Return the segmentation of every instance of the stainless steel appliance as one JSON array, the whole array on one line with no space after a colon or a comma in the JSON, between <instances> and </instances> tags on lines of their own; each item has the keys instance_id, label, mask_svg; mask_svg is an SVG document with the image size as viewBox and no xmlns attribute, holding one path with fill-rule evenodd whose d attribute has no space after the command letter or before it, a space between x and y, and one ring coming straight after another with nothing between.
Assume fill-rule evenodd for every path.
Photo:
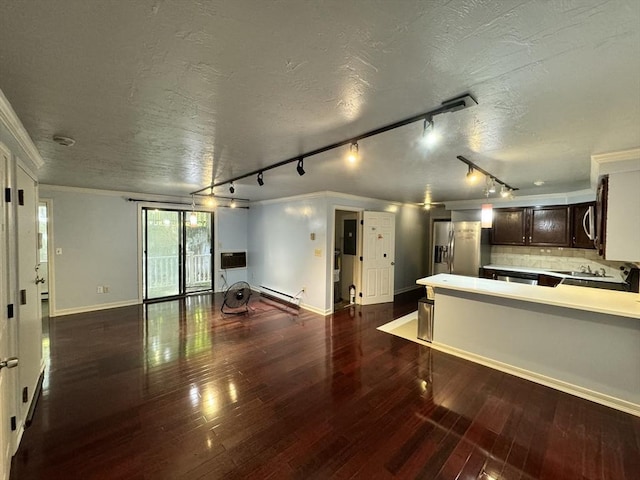
<instances>
[{"instance_id":1,"label":"stainless steel appliance","mask_svg":"<svg viewBox=\"0 0 640 480\"><path fill-rule=\"evenodd\" d=\"M452 222L435 220L433 229L432 274L447 273L477 277L482 266L490 263L489 229L481 229L481 222Z\"/></svg>"},{"instance_id":2,"label":"stainless steel appliance","mask_svg":"<svg viewBox=\"0 0 640 480\"><path fill-rule=\"evenodd\" d=\"M430 342L433 342L434 314L434 301L431 299L423 298L418 301L418 330L417 337L422 340Z\"/></svg>"}]
</instances>

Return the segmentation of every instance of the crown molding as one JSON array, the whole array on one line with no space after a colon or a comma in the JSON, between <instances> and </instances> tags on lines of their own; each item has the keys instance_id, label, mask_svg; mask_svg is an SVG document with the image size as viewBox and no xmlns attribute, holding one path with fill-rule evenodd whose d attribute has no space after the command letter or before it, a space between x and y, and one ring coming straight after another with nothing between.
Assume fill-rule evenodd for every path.
<instances>
[{"instance_id":1,"label":"crown molding","mask_svg":"<svg viewBox=\"0 0 640 480\"><path fill-rule=\"evenodd\" d=\"M640 159L640 147L630 149L606 153L591 155L591 160L596 163L601 164L605 163L621 161L634 160Z\"/></svg>"},{"instance_id":2,"label":"crown molding","mask_svg":"<svg viewBox=\"0 0 640 480\"><path fill-rule=\"evenodd\" d=\"M482 205L488 203L492 204L494 208L556 205L567 205L575 203L591 202L595 200L595 192L589 189L584 189L576 191L563 193L554 193L534 195L517 196L511 199L497 198L451 201L444 202L446 210L463 210L480 209Z\"/></svg>"},{"instance_id":3,"label":"crown molding","mask_svg":"<svg viewBox=\"0 0 640 480\"><path fill-rule=\"evenodd\" d=\"M593 155L591 157L591 164L590 179L592 188L595 190L600 176L611 173L621 173L640 170L640 147L630 149Z\"/></svg>"},{"instance_id":4,"label":"crown molding","mask_svg":"<svg viewBox=\"0 0 640 480\"><path fill-rule=\"evenodd\" d=\"M37 170L44 165L44 161L38 150L23 125L16 113L2 91L0 89L0 120L6 127L33 164Z\"/></svg>"}]
</instances>

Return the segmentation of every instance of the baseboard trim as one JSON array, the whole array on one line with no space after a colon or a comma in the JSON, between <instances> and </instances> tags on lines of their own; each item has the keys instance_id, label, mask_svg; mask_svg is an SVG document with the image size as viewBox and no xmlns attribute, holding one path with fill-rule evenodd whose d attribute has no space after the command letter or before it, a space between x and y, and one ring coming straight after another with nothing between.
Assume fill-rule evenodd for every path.
<instances>
[{"instance_id":1,"label":"baseboard trim","mask_svg":"<svg viewBox=\"0 0 640 480\"><path fill-rule=\"evenodd\" d=\"M44 371L42 371L39 377L35 387L34 392L26 417L24 424L25 429L31 425L39 399L41 395L42 390L42 386L44 378Z\"/></svg>"},{"instance_id":2,"label":"baseboard trim","mask_svg":"<svg viewBox=\"0 0 640 480\"><path fill-rule=\"evenodd\" d=\"M589 389L512 365L501 362L470 352L435 342L431 343L415 338L401 337L413 342L477 363L496 370L522 378L584 399L640 417L640 405L632 402ZM404 323L417 320L417 312L414 312L379 327L378 330L393 334L392 330Z\"/></svg>"},{"instance_id":3,"label":"baseboard trim","mask_svg":"<svg viewBox=\"0 0 640 480\"><path fill-rule=\"evenodd\" d=\"M311 312L314 313L324 316L330 315L334 311L331 309L325 310L306 304L300 304L300 308Z\"/></svg>"},{"instance_id":4,"label":"baseboard trim","mask_svg":"<svg viewBox=\"0 0 640 480\"><path fill-rule=\"evenodd\" d=\"M418 286L414 285L412 286L408 286L394 291L394 296L397 295L412 291L419 290L424 290L425 286Z\"/></svg>"},{"instance_id":5,"label":"baseboard trim","mask_svg":"<svg viewBox=\"0 0 640 480\"><path fill-rule=\"evenodd\" d=\"M423 342L433 348L483 365L494 369L526 379L587 400L591 401L640 417L640 405L625 400L592 390L554 378L550 377L515 366L490 359L467 351L460 350L454 347L433 343Z\"/></svg>"},{"instance_id":6,"label":"baseboard trim","mask_svg":"<svg viewBox=\"0 0 640 480\"><path fill-rule=\"evenodd\" d=\"M128 306L139 305L142 303L137 299L133 300L118 302L116 302L105 304L92 305L88 306L57 310L54 312L50 312L50 317L56 317L77 314L122 307Z\"/></svg>"}]
</instances>

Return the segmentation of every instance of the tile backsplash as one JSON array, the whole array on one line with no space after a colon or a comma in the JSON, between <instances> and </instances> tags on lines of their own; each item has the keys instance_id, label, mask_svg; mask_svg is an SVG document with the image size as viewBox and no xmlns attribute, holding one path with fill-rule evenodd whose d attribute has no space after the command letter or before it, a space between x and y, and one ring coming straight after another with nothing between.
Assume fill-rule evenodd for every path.
<instances>
[{"instance_id":1,"label":"tile backsplash","mask_svg":"<svg viewBox=\"0 0 640 480\"><path fill-rule=\"evenodd\" d=\"M496 265L538 268L553 270L567 270L580 271L581 267L590 267L593 272L604 268L607 276L612 276L616 278L624 278L619 267L627 265L623 262L607 261L599 257L595 250L553 247L499 246L495 245L491 247L491 263Z\"/></svg>"}]
</instances>

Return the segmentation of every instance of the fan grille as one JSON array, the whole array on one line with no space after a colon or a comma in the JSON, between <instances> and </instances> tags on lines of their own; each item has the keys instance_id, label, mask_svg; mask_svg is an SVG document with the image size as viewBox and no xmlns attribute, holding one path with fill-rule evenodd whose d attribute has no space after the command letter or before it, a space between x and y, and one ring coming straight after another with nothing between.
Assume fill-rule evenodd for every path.
<instances>
[{"instance_id":1,"label":"fan grille","mask_svg":"<svg viewBox=\"0 0 640 480\"><path fill-rule=\"evenodd\" d=\"M242 281L235 283L229 287L225 294L222 309L225 314L225 306L231 309L236 309L247 305L251 296L251 289L248 283Z\"/></svg>"}]
</instances>

